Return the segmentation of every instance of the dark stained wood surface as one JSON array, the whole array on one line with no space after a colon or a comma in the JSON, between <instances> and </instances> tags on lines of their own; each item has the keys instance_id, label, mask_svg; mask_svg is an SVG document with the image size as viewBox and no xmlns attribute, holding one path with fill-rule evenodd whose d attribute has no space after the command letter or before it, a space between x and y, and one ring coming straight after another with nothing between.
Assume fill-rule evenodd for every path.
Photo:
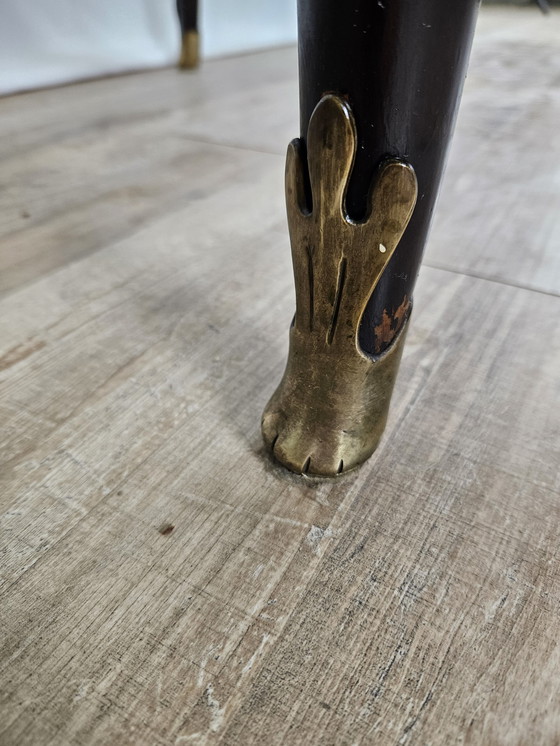
<instances>
[{"instance_id":1,"label":"dark stained wood surface","mask_svg":"<svg viewBox=\"0 0 560 746\"><path fill-rule=\"evenodd\" d=\"M419 0L415 2L393 2L301 0L298 5L301 137L305 139L312 111L326 93L334 93L347 99L355 118L358 138L355 161L346 198L348 213L357 220L364 216L369 192L381 162L387 158L397 158L413 165L418 181L418 198L411 220L364 313L359 333L360 345L369 354L383 352L401 329L397 323L391 335L379 333L384 315L393 319L396 311L411 301L461 95L477 16L478 0L455 0L452 11L440 0Z\"/></svg>"}]
</instances>

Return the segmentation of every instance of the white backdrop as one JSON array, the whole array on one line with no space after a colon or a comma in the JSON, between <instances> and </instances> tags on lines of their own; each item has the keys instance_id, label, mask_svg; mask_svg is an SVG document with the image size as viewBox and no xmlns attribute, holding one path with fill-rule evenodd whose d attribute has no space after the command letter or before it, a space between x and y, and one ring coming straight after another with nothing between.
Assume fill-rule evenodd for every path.
<instances>
[{"instance_id":1,"label":"white backdrop","mask_svg":"<svg viewBox=\"0 0 560 746\"><path fill-rule=\"evenodd\" d=\"M178 57L180 35L174 0L0 0L0 94L100 75L173 63ZM293 42L296 37L295 0L199 0L199 16L203 58Z\"/></svg>"}]
</instances>

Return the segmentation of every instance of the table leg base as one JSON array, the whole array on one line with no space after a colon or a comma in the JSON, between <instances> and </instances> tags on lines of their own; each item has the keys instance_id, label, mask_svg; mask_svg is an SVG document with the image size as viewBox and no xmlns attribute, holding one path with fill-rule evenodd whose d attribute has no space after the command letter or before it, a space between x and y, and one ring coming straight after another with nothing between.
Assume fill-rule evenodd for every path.
<instances>
[{"instance_id":1,"label":"table leg base","mask_svg":"<svg viewBox=\"0 0 560 746\"><path fill-rule=\"evenodd\" d=\"M355 222L346 213L345 197L357 146L356 128L350 105L343 99L330 93L318 103L311 118L306 141L307 154L301 141L293 141L288 148L286 168L286 196L296 291L296 312L290 334L290 349L284 377L264 412L262 426L265 443L279 461L292 471L320 476L335 476L357 466L373 453L384 430L391 395L403 347L408 316L397 320L401 325L390 347L379 357L367 356L358 344L358 330L367 303L397 246L416 204L417 184L413 168L403 161L386 160L381 166L370 193L368 213L363 221Z\"/></svg>"}]
</instances>

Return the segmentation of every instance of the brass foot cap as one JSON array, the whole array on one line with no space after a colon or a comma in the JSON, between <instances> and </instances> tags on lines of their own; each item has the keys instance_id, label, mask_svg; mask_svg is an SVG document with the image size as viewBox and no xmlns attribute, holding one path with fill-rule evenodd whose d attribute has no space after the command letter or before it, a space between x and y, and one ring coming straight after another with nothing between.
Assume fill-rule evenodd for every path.
<instances>
[{"instance_id":1,"label":"brass foot cap","mask_svg":"<svg viewBox=\"0 0 560 746\"><path fill-rule=\"evenodd\" d=\"M181 51L178 65L180 69L193 69L199 66L199 35L197 31L191 30L183 33Z\"/></svg>"},{"instance_id":2,"label":"brass foot cap","mask_svg":"<svg viewBox=\"0 0 560 746\"><path fill-rule=\"evenodd\" d=\"M311 360L303 337L295 328L291 329L289 358L283 379L264 411L262 422L262 433L266 445L276 460L295 473L316 476L333 477L353 469L369 458L377 447L385 428L392 391L404 345L407 323L391 346L380 358L374 360L363 357L347 359L326 355Z\"/></svg>"}]
</instances>

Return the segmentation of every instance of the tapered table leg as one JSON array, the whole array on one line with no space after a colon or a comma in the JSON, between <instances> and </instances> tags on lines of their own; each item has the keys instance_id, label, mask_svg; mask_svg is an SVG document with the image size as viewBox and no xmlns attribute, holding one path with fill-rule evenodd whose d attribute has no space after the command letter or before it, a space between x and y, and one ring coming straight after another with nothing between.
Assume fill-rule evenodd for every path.
<instances>
[{"instance_id":1,"label":"tapered table leg","mask_svg":"<svg viewBox=\"0 0 560 746\"><path fill-rule=\"evenodd\" d=\"M182 69L192 69L197 67L199 63L199 46L198 21L198 0L177 0L177 9L180 23L182 43L180 56L178 66Z\"/></svg>"},{"instance_id":2,"label":"tapered table leg","mask_svg":"<svg viewBox=\"0 0 560 746\"><path fill-rule=\"evenodd\" d=\"M298 11L300 75L301 137L289 145L286 170L286 194L296 289L296 312L290 333L290 349L285 375L263 414L263 436L275 457L292 471L331 477L362 463L375 449L383 431L412 305L412 295L462 90L478 7L478 0L455 0L452 10L446 0L299 0Z\"/></svg>"}]
</instances>

